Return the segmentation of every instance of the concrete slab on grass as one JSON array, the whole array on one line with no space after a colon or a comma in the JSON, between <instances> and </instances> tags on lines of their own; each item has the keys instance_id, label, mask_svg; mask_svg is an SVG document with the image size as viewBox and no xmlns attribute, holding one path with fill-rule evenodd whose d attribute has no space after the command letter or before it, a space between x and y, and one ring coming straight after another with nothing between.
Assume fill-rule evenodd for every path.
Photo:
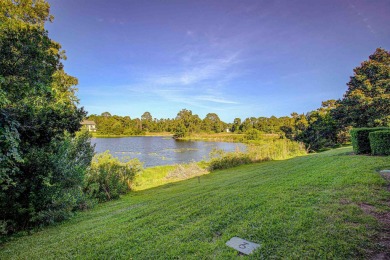
<instances>
[{"instance_id":1,"label":"concrete slab on grass","mask_svg":"<svg viewBox=\"0 0 390 260\"><path fill-rule=\"evenodd\" d=\"M232 237L228 242L227 240L226 245L242 253L247 255L251 254L254 250L260 247L260 244L257 244L243 239L238 237Z\"/></svg>"},{"instance_id":2,"label":"concrete slab on grass","mask_svg":"<svg viewBox=\"0 0 390 260\"><path fill-rule=\"evenodd\" d=\"M386 170L382 170L381 169L380 174L390 174L390 170L384 169Z\"/></svg>"}]
</instances>

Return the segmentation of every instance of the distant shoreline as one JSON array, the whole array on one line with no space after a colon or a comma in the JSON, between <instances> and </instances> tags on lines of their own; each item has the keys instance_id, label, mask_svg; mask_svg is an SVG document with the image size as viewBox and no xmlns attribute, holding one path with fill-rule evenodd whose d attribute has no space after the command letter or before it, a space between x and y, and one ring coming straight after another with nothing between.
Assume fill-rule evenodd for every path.
<instances>
[{"instance_id":1,"label":"distant shoreline","mask_svg":"<svg viewBox=\"0 0 390 260\"><path fill-rule=\"evenodd\" d=\"M173 135L172 133L164 132L160 132L156 133L146 133L143 135L100 135L95 133L91 133L93 139L94 138L115 138L132 137L173 137Z\"/></svg>"}]
</instances>

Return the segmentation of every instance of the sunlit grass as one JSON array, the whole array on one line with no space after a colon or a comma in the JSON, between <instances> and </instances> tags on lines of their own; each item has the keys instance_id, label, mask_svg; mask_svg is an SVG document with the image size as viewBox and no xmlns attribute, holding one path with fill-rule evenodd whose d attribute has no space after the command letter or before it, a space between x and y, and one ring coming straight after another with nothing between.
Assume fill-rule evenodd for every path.
<instances>
[{"instance_id":1,"label":"sunlit grass","mask_svg":"<svg viewBox=\"0 0 390 260\"><path fill-rule=\"evenodd\" d=\"M171 171L175 169L175 166L171 165L167 166L157 166L149 168L146 168L140 173L135 177L134 183L132 187L133 190L142 190L147 189L165 184L170 182L174 182L176 180L168 180L165 178L168 174Z\"/></svg>"},{"instance_id":2,"label":"sunlit grass","mask_svg":"<svg viewBox=\"0 0 390 260\"><path fill-rule=\"evenodd\" d=\"M17 238L1 247L0 259L80 258L87 259L111 258L116 259L170 259L174 258L195 259L223 259L240 258L235 251L224 244L232 237L237 236L261 244L261 248L248 258L258 259L281 258L305 259L342 258L368 258L367 250L379 250L373 241L379 225L375 218L363 212L359 205L363 203L373 205L377 210L388 211L386 204L390 197L385 188L385 183L376 170L390 167L390 157L353 156L350 148L342 148L322 153L299 157L287 160L266 162L219 171L196 178L164 185L159 187L131 193L120 200L103 204L90 211L81 213L75 218L60 225L47 228L28 236ZM160 174L164 175L170 168L163 166Z\"/></svg>"}]
</instances>

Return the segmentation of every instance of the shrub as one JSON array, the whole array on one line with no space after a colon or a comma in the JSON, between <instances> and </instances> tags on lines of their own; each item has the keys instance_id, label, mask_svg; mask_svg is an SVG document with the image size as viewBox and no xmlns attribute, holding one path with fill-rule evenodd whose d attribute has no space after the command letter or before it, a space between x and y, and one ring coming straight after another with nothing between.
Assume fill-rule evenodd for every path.
<instances>
[{"instance_id":1,"label":"shrub","mask_svg":"<svg viewBox=\"0 0 390 260\"><path fill-rule=\"evenodd\" d=\"M384 130L390 130L390 128L386 127L378 127L376 128L355 128L351 130L351 139L353 147L354 152L357 154L367 154L371 153L371 150L369 138L369 133L372 132Z\"/></svg>"},{"instance_id":2,"label":"shrub","mask_svg":"<svg viewBox=\"0 0 390 260\"><path fill-rule=\"evenodd\" d=\"M99 154L94 157L89 171L86 176L85 192L90 196L97 199L101 202L119 198L120 195L128 192L131 188L131 186L136 174L142 170L142 163L137 159L133 159L126 162L122 162L117 158L113 157L107 150L106 152Z\"/></svg>"},{"instance_id":3,"label":"shrub","mask_svg":"<svg viewBox=\"0 0 390 260\"><path fill-rule=\"evenodd\" d=\"M12 176L15 183L0 191L0 210L2 213L2 222L0 222L0 233L8 234L34 226L40 226L49 224L63 220L72 216L76 210L87 207L88 202L82 191L84 178L86 171L90 164L93 154L93 147L91 146L88 132L83 132L74 137L68 133L60 140L54 140L48 145L44 147L32 147L23 155L24 163L19 166L21 171L18 175ZM28 177L21 172L30 173Z\"/></svg>"},{"instance_id":4,"label":"shrub","mask_svg":"<svg viewBox=\"0 0 390 260\"><path fill-rule=\"evenodd\" d=\"M377 131L369 133L369 139L370 143L371 151L373 155L390 155L390 130L383 130L381 131Z\"/></svg>"},{"instance_id":5,"label":"shrub","mask_svg":"<svg viewBox=\"0 0 390 260\"><path fill-rule=\"evenodd\" d=\"M225 169L235 167L240 165L252 163L252 159L250 158L249 154L238 152L233 152L229 153L223 153L221 156L211 159L209 163L209 170L211 171L219 169Z\"/></svg>"},{"instance_id":6,"label":"shrub","mask_svg":"<svg viewBox=\"0 0 390 260\"><path fill-rule=\"evenodd\" d=\"M247 140L259 140L261 137L262 132L258 131L260 130L255 129L251 129L247 131L246 130L245 135Z\"/></svg>"}]
</instances>

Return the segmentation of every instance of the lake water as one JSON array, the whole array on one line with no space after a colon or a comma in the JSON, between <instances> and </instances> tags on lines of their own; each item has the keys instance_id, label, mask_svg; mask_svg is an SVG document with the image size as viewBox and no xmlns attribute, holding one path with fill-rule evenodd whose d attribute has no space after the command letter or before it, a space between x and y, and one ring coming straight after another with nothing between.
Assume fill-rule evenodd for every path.
<instances>
[{"instance_id":1,"label":"lake water","mask_svg":"<svg viewBox=\"0 0 390 260\"><path fill-rule=\"evenodd\" d=\"M130 158L137 158L144 163L144 167L150 167L160 165L169 165L209 159L209 154L214 148L221 149L227 152L234 151L239 148L241 152L247 150L244 144L220 142L185 141L176 140L170 137L125 137L123 138L92 138L92 144L96 144L95 151L99 153L109 150L112 155L123 160Z\"/></svg>"}]
</instances>

